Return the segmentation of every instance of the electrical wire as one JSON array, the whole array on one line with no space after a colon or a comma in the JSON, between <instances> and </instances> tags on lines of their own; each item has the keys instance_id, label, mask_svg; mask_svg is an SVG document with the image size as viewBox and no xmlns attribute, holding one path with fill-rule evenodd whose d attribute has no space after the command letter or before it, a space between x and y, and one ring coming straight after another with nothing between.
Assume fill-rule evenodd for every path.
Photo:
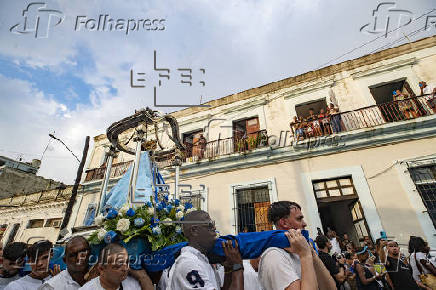
<instances>
[{"instance_id":1,"label":"electrical wire","mask_svg":"<svg viewBox=\"0 0 436 290\"><path fill-rule=\"evenodd\" d=\"M402 25L396 28L389 31L385 34L379 36L369 41L364 43L359 46L354 48L347 52L337 57L332 59L325 63L317 67L315 70L317 70L328 65L330 63L339 59L373 42L383 37L388 34L397 30L421 18L431 13L435 10L433 7L433 9L426 13L425 13L414 19L409 23L405 25L405 24Z\"/></svg>"},{"instance_id":2,"label":"electrical wire","mask_svg":"<svg viewBox=\"0 0 436 290\"><path fill-rule=\"evenodd\" d=\"M72 150L69 149L67 145L60 139L55 137L53 134L49 134L50 137L62 143L68 151L71 151L70 152L76 159L80 164L80 161L78 157L74 154Z\"/></svg>"}]
</instances>

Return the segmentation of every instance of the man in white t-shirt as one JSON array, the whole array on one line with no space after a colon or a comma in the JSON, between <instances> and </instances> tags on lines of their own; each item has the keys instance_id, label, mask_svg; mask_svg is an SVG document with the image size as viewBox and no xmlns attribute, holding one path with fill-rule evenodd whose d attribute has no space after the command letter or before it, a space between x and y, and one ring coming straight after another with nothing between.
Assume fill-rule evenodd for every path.
<instances>
[{"instance_id":1,"label":"man in white t-shirt","mask_svg":"<svg viewBox=\"0 0 436 290\"><path fill-rule=\"evenodd\" d=\"M5 290L34 290L41 286L45 282L52 277L51 276L49 270L49 261L51 254L52 243L46 239L41 241L37 242L30 247L27 252L28 261L29 261L32 271L31 273L19 279L8 284L5 288Z\"/></svg>"},{"instance_id":2,"label":"man in white t-shirt","mask_svg":"<svg viewBox=\"0 0 436 290\"><path fill-rule=\"evenodd\" d=\"M421 91L421 95L427 95L422 98L420 98L421 103L423 103L424 107L428 107L427 108L431 115L431 113L436 113L436 86L432 85L429 85L425 82L423 81L418 83Z\"/></svg>"},{"instance_id":3,"label":"man in white t-shirt","mask_svg":"<svg viewBox=\"0 0 436 290\"><path fill-rule=\"evenodd\" d=\"M26 250L27 246L25 243L19 242L13 242L4 247L3 254L3 266L2 273L0 276L0 290L4 289L7 285L13 281L20 279L19 270L23 267L26 254Z\"/></svg>"},{"instance_id":4,"label":"man in white t-shirt","mask_svg":"<svg viewBox=\"0 0 436 290\"><path fill-rule=\"evenodd\" d=\"M214 222L211 220L209 215L206 211L197 210L187 214L184 219L183 232L188 241L189 245L181 249L181 253L170 270L168 290L202 289L213 290L217 290L221 289L219 275L216 270L212 267L207 256L213 248L216 240L216 230ZM234 248L230 241L227 243L223 243L224 252L226 256L225 266L224 289L240 290L244 290L244 281L242 260L238 249L237 242Z\"/></svg>"},{"instance_id":5,"label":"man in white t-shirt","mask_svg":"<svg viewBox=\"0 0 436 290\"><path fill-rule=\"evenodd\" d=\"M261 256L258 273L260 282L263 289L272 290L282 290L319 289L324 290L336 289L335 282L321 260L313 249L309 245L305 239L301 234L301 230L306 227L303 214L301 212L301 208L297 203L288 201L281 201L271 204L268 213L268 219L275 225L277 230L288 230L287 234L291 247L287 249L275 248L277 247L268 248Z\"/></svg>"},{"instance_id":6,"label":"man in white t-shirt","mask_svg":"<svg viewBox=\"0 0 436 290\"><path fill-rule=\"evenodd\" d=\"M85 275L88 271L88 267L90 248L88 241L83 236L74 236L66 243L65 250L65 254L63 259L67 266L67 268L43 284L39 290L76 290L85 284Z\"/></svg>"},{"instance_id":7,"label":"man in white t-shirt","mask_svg":"<svg viewBox=\"0 0 436 290\"><path fill-rule=\"evenodd\" d=\"M419 81L419 86L421 91L421 95L428 94L433 94L433 96L436 92L436 87L431 85L429 85L424 81L420 82Z\"/></svg>"},{"instance_id":8,"label":"man in white t-shirt","mask_svg":"<svg viewBox=\"0 0 436 290\"><path fill-rule=\"evenodd\" d=\"M259 281L258 274L258 267L260 259L260 256L259 258L250 260L243 260L244 270L244 285L245 289L258 290L262 290L262 288Z\"/></svg>"},{"instance_id":9,"label":"man in white t-shirt","mask_svg":"<svg viewBox=\"0 0 436 290\"><path fill-rule=\"evenodd\" d=\"M329 229L327 233L327 236L332 246L330 251L330 255L339 254L341 254L341 250L339 242L335 231Z\"/></svg>"},{"instance_id":10,"label":"man in white t-shirt","mask_svg":"<svg viewBox=\"0 0 436 290\"><path fill-rule=\"evenodd\" d=\"M128 261L129 259L127 250L119 244L115 243L111 243L102 250L99 256L98 268L100 275L86 283L86 284L78 289L85 290L100 290L109 289L132 290L153 290L154 287L145 270L129 270ZM128 276L129 272L132 276Z\"/></svg>"}]
</instances>

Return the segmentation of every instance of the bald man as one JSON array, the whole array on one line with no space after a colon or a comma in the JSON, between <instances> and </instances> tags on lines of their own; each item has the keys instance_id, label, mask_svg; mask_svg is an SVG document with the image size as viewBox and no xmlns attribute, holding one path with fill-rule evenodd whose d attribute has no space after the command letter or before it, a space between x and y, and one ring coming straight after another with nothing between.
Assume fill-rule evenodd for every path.
<instances>
[{"instance_id":1,"label":"bald man","mask_svg":"<svg viewBox=\"0 0 436 290\"><path fill-rule=\"evenodd\" d=\"M116 243L111 243L102 250L100 254L98 268L100 275L86 283L84 286L79 289L84 290L140 290L138 289L147 290L153 290L154 287L145 270L129 270L128 261L129 260L127 250L122 246ZM132 276L128 276L129 272Z\"/></svg>"},{"instance_id":2,"label":"bald man","mask_svg":"<svg viewBox=\"0 0 436 290\"><path fill-rule=\"evenodd\" d=\"M216 239L216 228L208 213L204 211L198 210L187 214L184 219L183 232L188 241L188 246L182 248L180 256L176 260L170 271L169 278L169 285L167 289L172 290L199 289L219 290L221 285L219 275L215 269L210 264L208 257L214 247ZM226 257L226 261L224 262L225 270L224 284L223 289L241 290L244 289L244 281L242 260L238 248L233 246L231 242L226 244L222 243Z\"/></svg>"},{"instance_id":3,"label":"bald man","mask_svg":"<svg viewBox=\"0 0 436 290\"><path fill-rule=\"evenodd\" d=\"M65 247L65 254L63 258L67 268L43 284L40 289L43 290L77 290L86 283L84 277L88 270L88 264L89 260L90 248L88 241L82 236L75 236L68 241Z\"/></svg>"}]
</instances>

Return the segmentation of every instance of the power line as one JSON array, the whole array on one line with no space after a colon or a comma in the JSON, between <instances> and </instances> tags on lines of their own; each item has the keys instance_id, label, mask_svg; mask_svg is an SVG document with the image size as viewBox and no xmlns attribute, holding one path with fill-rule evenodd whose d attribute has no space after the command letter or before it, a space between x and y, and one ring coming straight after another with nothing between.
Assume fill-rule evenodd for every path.
<instances>
[{"instance_id":1,"label":"power line","mask_svg":"<svg viewBox=\"0 0 436 290\"><path fill-rule=\"evenodd\" d=\"M76 159L80 164L80 161L78 157L72 152L74 151L71 151L68 147L61 139L57 138L52 134L49 134L50 137L62 143L66 148Z\"/></svg>"},{"instance_id":2,"label":"power line","mask_svg":"<svg viewBox=\"0 0 436 290\"><path fill-rule=\"evenodd\" d=\"M315 70L317 70L327 65L332 62L342 58L343 57L367 45L383 37L388 34L397 30L421 18L431 13L436 9L433 9L426 13L425 13L414 19L409 23L408 24L404 24L396 28L389 31L385 34L379 36L367 42L366 42L359 46L354 48L347 52L337 57L332 59L325 63L317 67Z\"/></svg>"},{"instance_id":3,"label":"power line","mask_svg":"<svg viewBox=\"0 0 436 290\"><path fill-rule=\"evenodd\" d=\"M425 30L425 27L423 27L411 32L410 33L395 40L372 51L368 54L371 54L384 49L388 48L394 44L400 42L405 39L406 39L410 36L413 36Z\"/></svg>"}]
</instances>

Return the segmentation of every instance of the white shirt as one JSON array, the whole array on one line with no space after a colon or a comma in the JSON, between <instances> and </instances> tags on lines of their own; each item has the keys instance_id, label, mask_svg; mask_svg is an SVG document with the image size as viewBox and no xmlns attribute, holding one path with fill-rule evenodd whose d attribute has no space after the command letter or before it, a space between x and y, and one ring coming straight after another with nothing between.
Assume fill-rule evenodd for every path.
<instances>
[{"instance_id":1,"label":"white shirt","mask_svg":"<svg viewBox=\"0 0 436 290\"><path fill-rule=\"evenodd\" d=\"M20 278L19 274L15 274L17 275L7 278L0 277L0 290L3 290L10 282L20 279Z\"/></svg>"},{"instance_id":2,"label":"white shirt","mask_svg":"<svg viewBox=\"0 0 436 290\"><path fill-rule=\"evenodd\" d=\"M336 253L339 254L341 254L341 250L340 245L336 237L335 237L330 240L330 241L332 245L331 254L332 255Z\"/></svg>"},{"instance_id":3,"label":"white shirt","mask_svg":"<svg viewBox=\"0 0 436 290\"><path fill-rule=\"evenodd\" d=\"M433 89L435 86L428 84L427 85L424 89L423 87L423 94L431 94L433 93Z\"/></svg>"},{"instance_id":4,"label":"white shirt","mask_svg":"<svg viewBox=\"0 0 436 290\"><path fill-rule=\"evenodd\" d=\"M138 281L132 277L128 275L126 279L122 281L123 290L139 290L142 288L141 287ZM106 290L101 286L100 281L100 277L96 277L88 282L80 288L78 289L85 290Z\"/></svg>"},{"instance_id":5,"label":"white shirt","mask_svg":"<svg viewBox=\"0 0 436 290\"><path fill-rule=\"evenodd\" d=\"M262 290L261 286L259 281L258 274L251 265L250 260L243 260L244 272L244 289L257 290Z\"/></svg>"},{"instance_id":6,"label":"white shirt","mask_svg":"<svg viewBox=\"0 0 436 290\"><path fill-rule=\"evenodd\" d=\"M258 277L262 288L269 290L282 290L289 286L293 282L301 279L301 265L299 256L295 254L291 254L280 248L272 247L266 250L262 255L259 265Z\"/></svg>"},{"instance_id":7,"label":"white shirt","mask_svg":"<svg viewBox=\"0 0 436 290\"><path fill-rule=\"evenodd\" d=\"M60 272L60 273L44 283L43 285L38 288L38 290L54 290L52 289L59 290L76 290L80 288L82 286L75 281L73 279L67 270L64 270Z\"/></svg>"},{"instance_id":8,"label":"white shirt","mask_svg":"<svg viewBox=\"0 0 436 290\"><path fill-rule=\"evenodd\" d=\"M209 263L208 258L198 250L190 246L182 247L180 256L176 259L174 264L171 268L169 276L169 283L168 290L196 289L219 290L220 288L220 279L218 274Z\"/></svg>"},{"instance_id":9,"label":"white shirt","mask_svg":"<svg viewBox=\"0 0 436 290\"><path fill-rule=\"evenodd\" d=\"M435 266L433 262L427 258L427 254L421 252L417 252L416 254L416 258L418 261L415 260L415 253L412 253L410 256L410 264L412 268L412 274L415 281L421 281L419 275L421 274L418 269L416 263L420 263L418 264L421 265L422 271L423 274L427 274L431 272L425 268L420 261L421 260L423 259L428 261L432 263Z\"/></svg>"},{"instance_id":10,"label":"white shirt","mask_svg":"<svg viewBox=\"0 0 436 290\"><path fill-rule=\"evenodd\" d=\"M163 271L161 277L157 286L157 289L160 290L166 290L169 283L169 270L168 268L164 270Z\"/></svg>"},{"instance_id":11,"label":"white shirt","mask_svg":"<svg viewBox=\"0 0 436 290\"><path fill-rule=\"evenodd\" d=\"M49 276L42 280L32 278L31 276L27 275L23 277L8 284L4 289L7 290L34 290L39 288L43 283L52 278L53 277Z\"/></svg>"}]
</instances>

